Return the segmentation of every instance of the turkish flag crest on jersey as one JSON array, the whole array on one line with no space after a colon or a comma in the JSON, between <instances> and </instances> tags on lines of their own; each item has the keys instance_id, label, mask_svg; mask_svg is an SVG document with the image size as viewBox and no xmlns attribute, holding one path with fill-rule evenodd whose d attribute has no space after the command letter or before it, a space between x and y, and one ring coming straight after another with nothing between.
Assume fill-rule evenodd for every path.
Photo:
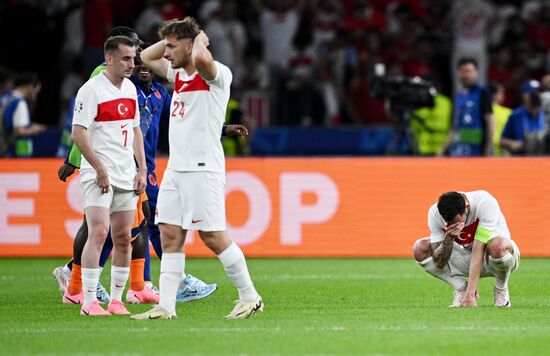
<instances>
[{"instance_id":1,"label":"turkish flag crest on jersey","mask_svg":"<svg viewBox=\"0 0 550 356\"><path fill-rule=\"evenodd\" d=\"M98 113L95 121L101 122L116 121L126 120L130 120L134 119L136 111L136 103L135 99L127 98L122 98L104 102L98 105Z\"/></svg>"},{"instance_id":2,"label":"turkish flag crest on jersey","mask_svg":"<svg viewBox=\"0 0 550 356\"><path fill-rule=\"evenodd\" d=\"M459 237L455 238L455 242L458 244L462 245L466 245L472 243L474 240L476 231L479 223L479 219L476 218L470 225L464 227L461 232Z\"/></svg>"}]
</instances>

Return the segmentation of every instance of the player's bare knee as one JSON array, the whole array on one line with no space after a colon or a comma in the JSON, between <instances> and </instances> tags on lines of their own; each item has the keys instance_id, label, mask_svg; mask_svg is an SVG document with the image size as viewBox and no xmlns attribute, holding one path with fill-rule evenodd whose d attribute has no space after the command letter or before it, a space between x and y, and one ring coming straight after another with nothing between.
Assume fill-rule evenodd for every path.
<instances>
[{"instance_id":1,"label":"player's bare knee","mask_svg":"<svg viewBox=\"0 0 550 356\"><path fill-rule=\"evenodd\" d=\"M431 247L429 238L423 238L415 241L413 245L413 254L415 259L419 262L423 261L431 256Z\"/></svg>"},{"instance_id":2,"label":"player's bare knee","mask_svg":"<svg viewBox=\"0 0 550 356\"><path fill-rule=\"evenodd\" d=\"M106 224L98 224L89 229L88 236L88 240L89 240L94 243L100 244L102 246L109 232L109 226Z\"/></svg>"},{"instance_id":3,"label":"player's bare knee","mask_svg":"<svg viewBox=\"0 0 550 356\"><path fill-rule=\"evenodd\" d=\"M214 253L219 254L225 250L231 243L224 231L211 232L199 231L199 235L207 247L211 249Z\"/></svg>"},{"instance_id":4,"label":"player's bare knee","mask_svg":"<svg viewBox=\"0 0 550 356\"><path fill-rule=\"evenodd\" d=\"M185 240L186 231L172 225L160 224L159 228L161 236L161 240L162 250L166 252L179 252L183 251L183 247Z\"/></svg>"},{"instance_id":5,"label":"player's bare knee","mask_svg":"<svg viewBox=\"0 0 550 356\"><path fill-rule=\"evenodd\" d=\"M130 252L132 248L131 245L131 237L129 234L125 235L126 234L122 234L117 236L112 236L114 249L115 249L121 253L125 254Z\"/></svg>"},{"instance_id":6,"label":"player's bare knee","mask_svg":"<svg viewBox=\"0 0 550 356\"><path fill-rule=\"evenodd\" d=\"M511 243L506 239L502 237L495 237L488 242L487 248L490 256L494 258L501 258L505 256L507 252L512 252L513 247Z\"/></svg>"}]
</instances>

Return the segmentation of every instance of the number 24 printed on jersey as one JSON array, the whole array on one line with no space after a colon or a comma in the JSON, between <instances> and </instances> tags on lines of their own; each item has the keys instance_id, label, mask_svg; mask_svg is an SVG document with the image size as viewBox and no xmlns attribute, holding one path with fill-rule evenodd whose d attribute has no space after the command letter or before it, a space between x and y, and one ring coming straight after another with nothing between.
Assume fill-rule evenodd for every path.
<instances>
[{"instance_id":1,"label":"number 24 printed on jersey","mask_svg":"<svg viewBox=\"0 0 550 356\"><path fill-rule=\"evenodd\" d=\"M182 102L174 101L174 108L172 112L171 116L175 118L176 117L183 117L185 113L184 103Z\"/></svg>"}]
</instances>

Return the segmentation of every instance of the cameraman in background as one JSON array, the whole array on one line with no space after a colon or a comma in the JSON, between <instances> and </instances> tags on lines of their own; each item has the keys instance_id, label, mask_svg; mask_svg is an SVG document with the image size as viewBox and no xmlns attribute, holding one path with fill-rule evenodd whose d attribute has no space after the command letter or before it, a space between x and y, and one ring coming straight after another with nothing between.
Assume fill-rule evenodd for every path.
<instances>
[{"instance_id":1,"label":"cameraman in background","mask_svg":"<svg viewBox=\"0 0 550 356\"><path fill-rule=\"evenodd\" d=\"M486 89L479 83L478 66L476 61L471 58L463 57L458 62L457 71L459 80L463 89L456 94L453 104L453 121L452 128L445 144L438 155L447 155L454 157L477 156L493 156L493 135L495 127L495 122L492 110L492 104L490 95Z\"/></svg>"},{"instance_id":2,"label":"cameraman in background","mask_svg":"<svg viewBox=\"0 0 550 356\"><path fill-rule=\"evenodd\" d=\"M411 121L411 126L414 132L418 149L418 154L425 156L434 156L441 150L446 141L451 123L452 117L452 100L438 91L434 99L434 105L431 107L425 107L415 110L414 115L416 119Z\"/></svg>"}]
</instances>

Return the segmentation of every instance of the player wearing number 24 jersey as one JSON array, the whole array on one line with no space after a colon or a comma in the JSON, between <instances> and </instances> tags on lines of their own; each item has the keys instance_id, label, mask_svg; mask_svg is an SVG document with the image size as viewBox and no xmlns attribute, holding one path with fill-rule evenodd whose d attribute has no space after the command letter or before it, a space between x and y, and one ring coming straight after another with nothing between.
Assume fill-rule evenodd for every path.
<instances>
[{"instance_id":1,"label":"player wearing number 24 jersey","mask_svg":"<svg viewBox=\"0 0 550 356\"><path fill-rule=\"evenodd\" d=\"M174 91L172 96L171 113L169 136L170 148L175 149L178 154L169 156L168 168L178 171L206 171L220 173L225 173L225 161L223 149L219 137L224 122L227 105L229 98L229 89L232 79L232 74L228 67L214 60L218 73L212 81L207 81L196 72L188 75L183 68L175 69L169 67L165 77L174 83Z\"/></svg>"},{"instance_id":2,"label":"player wearing number 24 jersey","mask_svg":"<svg viewBox=\"0 0 550 356\"><path fill-rule=\"evenodd\" d=\"M264 309L263 300L256 290L249 274L244 255L238 246L229 239L225 231L225 159L219 136L222 128L229 99L232 74L228 67L214 60L208 49L209 40L194 18L188 17L181 21L176 20L165 22L159 31L162 40L141 52L142 60L158 74L174 82L174 91L171 104L169 133L170 155L168 164L160 189L157 206L156 221L159 225L163 247L166 246L161 263L160 290L160 304L148 312L132 316L133 320L176 318L175 301L178 280L185 266L184 243L188 230L198 230L202 240L218 257L239 293L239 299L235 307L225 318L231 319L248 317Z\"/></svg>"}]
</instances>

